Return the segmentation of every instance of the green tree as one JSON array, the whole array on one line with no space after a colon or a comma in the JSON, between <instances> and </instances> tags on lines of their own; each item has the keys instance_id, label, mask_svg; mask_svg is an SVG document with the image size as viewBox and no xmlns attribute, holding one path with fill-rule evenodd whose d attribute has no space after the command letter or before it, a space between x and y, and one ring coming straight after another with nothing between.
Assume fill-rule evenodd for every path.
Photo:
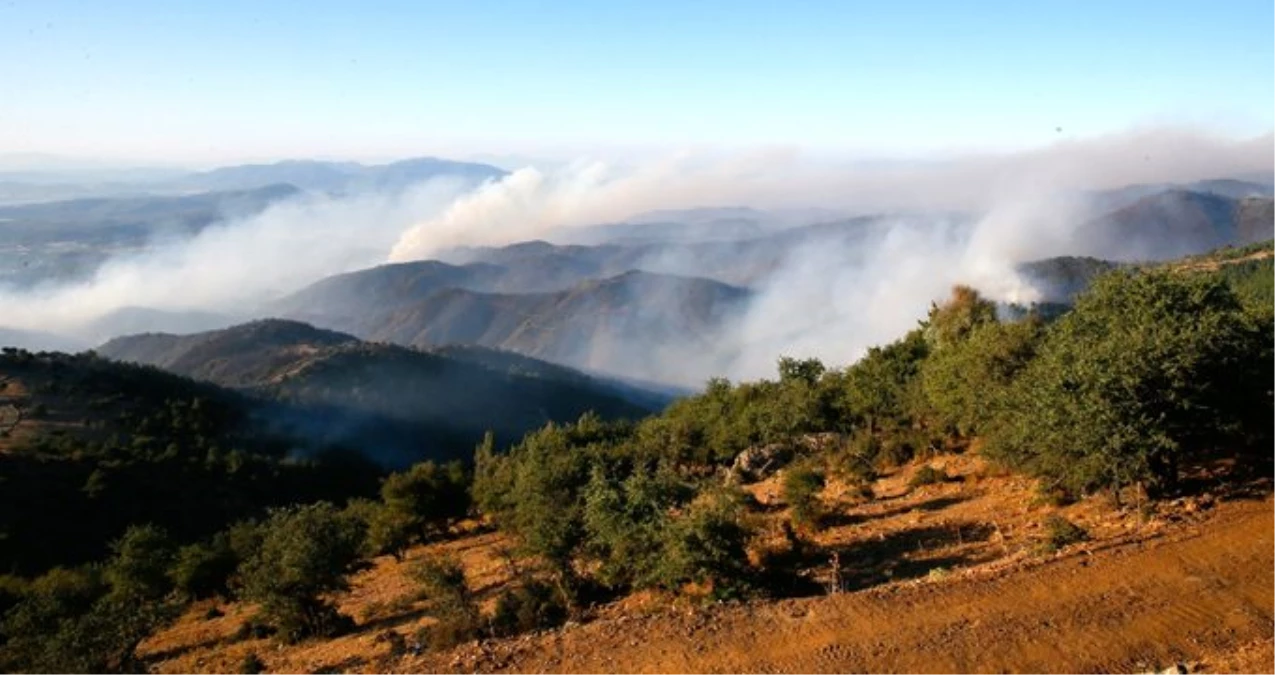
<instances>
[{"instance_id":1,"label":"green tree","mask_svg":"<svg viewBox=\"0 0 1275 675\"><path fill-rule=\"evenodd\" d=\"M658 573L663 557L663 537L672 520L672 511L683 504L694 492L666 467L656 471L640 466L622 481L612 478L600 464L595 464L584 497L583 519L588 539L587 548L591 557L600 562L597 577L602 583L612 587L646 587L659 582Z\"/></svg>"},{"instance_id":2,"label":"green tree","mask_svg":"<svg viewBox=\"0 0 1275 675\"><path fill-rule=\"evenodd\" d=\"M384 481L381 488L382 501L391 514L387 524L400 523L409 523L417 529L419 537L424 539L447 527L451 520L462 517L467 513L470 505L469 488L469 478L462 462L454 461L441 466L431 460L413 465L407 471L390 474Z\"/></svg>"},{"instance_id":3,"label":"green tree","mask_svg":"<svg viewBox=\"0 0 1275 675\"><path fill-rule=\"evenodd\" d=\"M208 541L183 546L178 551L169 573L170 578L176 590L191 599L200 599L219 595L224 597L230 595L230 580L240 562L226 533L218 533Z\"/></svg>"},{"instance_id":4,"label":"green tree","mask_svg":"<svg viewBox=\"0 0 1275 675\"><path fill-rule=\"evenodd\" d=\"M809 528L818 529L823 515L823 511L819 496L826 483L825 474L808 463L803 462L792 465L785 470L782 482L782 496L791 509L791 517L794 524Z\"/></svg>"},{"instance_id":5,"label":"green tree","mask_svg":"<svg viewBox=\"0 0 1275 675\"><path fill-rule=\"evenodd\" d=\"M841 391L837 404L839 417L855 425L861 425L871 432L902 426L909 423L915 411L916 385L920 366L931 349L925 338L924 327L910 332L901 339L882 347L871 347L864 358L845 370L839 381Z\"/></svg>"},{"instance_id":6,"label":"green tree","mask_svg":"<svg viewBox=\"0 0 1275 675\"><path fill-rule=\"evenodd\" d=\"M751 593L753 585L746 547L752 531L745 522L742 494L737 490L726 488L714 488L701 493L670 526L664 529L662 562L656 577L662 586L673 589L687 583L708 585L719 598Z\"/></svg>"},{"instance_id":7,"label":"green tree","mask_svg":"<svg viewBox=\"0 0 1275 675\"><path fill-rule=\"evenodd\" d=\"M112 555L104 570L104 577L111 587L112 594L122 599L143 600L158 600L172 588L169 571L175 557L175 550L165 531L153 525L130 526L121 538L112 544Z\"/></svg>"},{"instance_id":8,"label":"green tree","mask_svg":"<svg viewBox=\"0 0 1275 675\"><path fill-rule=\"evenodd\" d=\"M1173 488L1181 461L1239 444L1251 447L1255 438L1269 438L1271 413L1270 374L1272 370L1270 326L1257 326L1225 283L1215 278L1159 272L1120 272L1103 275L1078 299L1074 310L1051 326L1035 360L1019 376L989 436L988 455L1045 477L1053 484L1076 493L1141 483L1153 494Z\"/></svg>"},{"instance_id":9,"label":"green tree","mask_svg":"<svg viewBox=\"0 0 1275 675\"><path fill-rule=\"evenodd\" d=\"M990 322L979 325L967 333L962 340L936 350L925 361L921 370L921 384L930 413L937 424L965 436L973 436L991 420L996 407L1001 404L1010 385L1034 358L1044 331L1044 323L1033 314L1022 320L1005 324Z\"/></svg>"},{"instance_id":10,"label":"green tree","mask_svg":"<svg viewBox=\"0 0 1275 675\"><path fill-rule=\"evenodd\" d=\"M245 597L260 602L262 618L286 640L295 641L306 637L333 635L349 625L349 620L338 613L324 595L347 588L347 576L359 563L364 534L357 520L346 516L329 503L321 503L272 510L264 526L260 548L242 564L240 571Z\"/></svg>"}]
</instances>

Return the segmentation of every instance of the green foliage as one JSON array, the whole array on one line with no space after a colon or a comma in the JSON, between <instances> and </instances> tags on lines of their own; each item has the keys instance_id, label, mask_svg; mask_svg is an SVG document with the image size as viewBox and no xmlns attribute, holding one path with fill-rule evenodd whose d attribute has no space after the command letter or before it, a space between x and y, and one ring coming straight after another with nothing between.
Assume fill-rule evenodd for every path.
<instances>
[{"instance_id":1,"label":"green foliage","mask_svg":"<svg viewBox=\"0 0 1275 675\"><path fill-rule=\"evenodd\" d=\"M785 470L782 483L782 497L791 509L791 518L794 524L811 529L819 529L824 512L818 495L825 488L826 481L824 473L808 463L800 463L791 466Z\"/></svg>"},{"instance_id":2,"label":"green foliage","mask_svg":"<svg viewBox=\"0 0 1275 675\"><path fill-rule=\"evenodd\" d=\"M550 425L528 435L503 458L479 455L473 491L480 504L484 504L499 525L518 536L525 552L539 557L564 579L574 577L571 561L584 540L583 507L583 489L589 479L591 463L631 436L631 426L602 423L596 416L587 415L574 425Z\"/></svg>"},{"instance_id":3,"label":"green foliage","mask_svg":"<svg viewBox=\"0 0 1275 675\"><path fill-rule=\"evenodd\" d=\"M929 410L938 426L965 436L977 434L991 421L998 406L1002 404L1009 386L1034 357L1044 331L1044 323L1033 315L1022 320L1004 324L987 320L969 330L960 341L951 342L928 357L921 369L922 387Z\"/></svg>"},{"instance_id":4,"label":"green foliage","mask_svg":"<svg viewBox=\"0 0 1275 675\"><path fill-rule=\"evenodd\" d=\"M940 484L945 482L950 479L947 474L942 470L927 464L920 467L916 470L910 479L908 485L913 488L927 485Z\"/></svg>"},{"instance_id":5,"label":"green foliage","mask_svg":"<svg viewBox=\"0 0 1275 675\"><path fill-rule=\"evenodd\" d=\"M2 626L4 640L0 652L0 668L8 672L137 672L143 669L135 657L136 646L157 627L175 617L177 608L172 605L112 591L94 569L69 570L56 568L31 582L21 594L21 599L6 612ZM139 535L125 540L145 538Z\"/></svg>"},{"instance_id":6,"label":"green foliage","mask_svg":"<svg viewBox=\"0 0 1275 675\"><path fill-rule=\"evenodd\" d=\"M653 472L642 465L622 480L613 477L600 465L595 465L584 494L583 520L587 536L587 548L591 557L601 563L596 575L603 584L614 587L645 587L659 583L660 567L664 561L663 540L673 518L672 511L682 505L694 492L666 467Z\"/></svg>"},{"instance_id":7,"label":"green foliage","mask_svg":"<svg viewBox=\"0 0 1275 675\"><path fill-rule=\"evenodd\" d=\"M1089 535L1084 529L1058 514L1051 514L1045 518L1042 526L1044 537L1040 545L1041 552L1053 553L1069 545L1086 540Z\"/></svg>"},{"instance_id":8,"label":"green foliage","mask_svg":"<svg viewBox=\"0 0 1275 675\"><path fill-rule=\"evenodd\" d=\"M752 532L745 522L742 493L725 488L715 488L703 492L664 530L663 557L655 576L664 588L674 589L688 583L709 586L716 597L727 598L750 594L753 589L753 575L749 567L746 546Z\"/></svg>"},{"instance_id":9,"label":"green foliage","mask_svg":"<svg viewBox=\"0 0 1275 675\"><path fill-rule=\"evenodd\" d=\"M104 577L111 587L112 594L122 600L156 600L165 595L173 585L167 573L175 557L175 551L166 533L161 529L152 525L131 526L118 541L112 544L113 555L104 569Z\"/></svg>"},{"instance_id":10,"label":"green foliage","mask_svg":"<svg viewBox=\"0 0 1275 675\"><path fill-rule=\"evenodd\" d=\"M241 561L230 544L229 536L225 533L219 533L210 540L181 547L177 552L175 561L168 573L175 589L186 597L192 599L201 599L220 595L226 598L230 593L230 580Z\"/></svg>"},{"instance_id":11,"label":"green foliage","mask_svg":"<svg viewBox=\"0 0 1275 675\"><path fill-rule=\"evenodd\" d=\"M381 490L384 513L373 519L378 540L391 550L402 550L405 530L414 530L421 540L446 528L451 520L463 517L468 511L470 502L469 489L470 478L463 464L457 460L441 466L431 460L414 465L404 472L390 474L382 483Z\"/></svg>"},{"instance_id":12,"label":"green foliage","mask_svg":"<svg viewBox=\"0 0 1275 675\"><path fill-rule=\"evenodd\" d=\"M904 338L883 347L871 347L865 357L844 371L839 378L840 395L835 403L838 416L853 425L865 427L870 433L901 428L909 426L917 406L917 377L921 364L931 350L923 328L910 331Z\"/></svg>"},{"instance_id":13,"label":"green foliage","mask_svg":"<svg viewBox=\"0 0 1275 675\"><path fill-rule=\"evenodd\" d=\"M950 298L942 306L932 305L924 330L925 340L937 351L963 342L971 332L982 326L996 323L996 309L993 303L985 299L973 288L958 284L952 290Z\"/></svg>"},{"instance_id":14,"label":"green foliage","mask_svg":"<svg viewBox=\"0 0 1275 675\"><path fill-rule=\"evenodd\" d=\"M453 558L432 558L420 562L413 566L410 573L420 586L422 593L430 602L431 610L437 622L424 628L420 636L422 642L434 649L445 649L478 637L483 634L483 624L480 610L466 582L463 567Z\"/></svg>"},{"instance_id":15,"label":"green foliage","mask_svg":"<svg viewBox=\"0 0 1275 675\"><path fill-rule=\"evenodd\" d=\"M1229 446L1269 450L1270 418L1271 330L1244 311L1228 285L1214 278L1155 272L1116 272L1097 279L1093 287L1078 299L1075 309L1050 327L1038 355L1019 375L989 436L988 455L1038 475L1074 493L1144 483L1153 494L1173 487L1181 461Z\"/></svg>"},{"instance_id":16,"label":"green foliage","mask_svg":"<svg viewBox=\"0 0 1275 675\"><path fill-rule=\"evenodd\" d=\"M797 359L785 356L779 359L778 367L781 383L802 382L809 386L815 386L826 370L824 364L817 359Z\"/></svg>"},{"instance_id":17,"label":"green foliage","mask_svg":"<svg viewBox=\"0 0 1275 675\"><path fill-rule=\"evenodd\" d=\"M347 587L347 576L358 564L364 536L360 522L344 515L329 503L274 509L264 524L260 548L241 565L240 574L245 597L261 603L261 618L289 642L309 637L332 635L345 628L349 623L324 596Z\"/></svg>"},{"instance_id":18,"label":"green foliage","mask_svg":"<svg viewBox=\"0 0 1275 675\"><path fill-rule=\"evenodd\" d=\"M403 554L412 543L419 540L422 524L420 520L399 509L392 508L380 502L364 499L350 500L345 509L347 515L361 523L366 530L365 549L364 553L370 557L387 554L394 556L396 560L401 560Z\"/></svg>"},{"instance_id":19,"label":"green foliage","mask_svg":"<svg viewBox=\"0 0 1275 675\"><path fill-rule=\"evenodd\" d=\"M493 634L497 636L508 636L555 627L565 622L568 616L568 607L560 592L548 584L541 581L529 579L513 588L501 593L497 598L495 610L490 622Z\"/></svg>"},{"instance_id":20,"label":"green foliage","mask_svg":"<svg viewBox=\"0 0 1275 675\"><path fill-rule=\"evenodd\" d=\"M287 456L314 447L281 434L280 427L266 421L277 416L253 414L263 404L236 393L148 368L106 361L89 354L34 353L12 350L0 353L0 378L23 383L40 397L53 418L84 417L91 425L60 425L26 438L0 457L0 557L12 572L35 576L52 567L99 561L111 554L110 544L130 526L150 523L165 530L177 545L206 539L236 520L257 516L271 506L374 493L376 469L363 461L317 451L308 460Z\"/></svg>"},{"instance_id":21,"label":"green foliage","mask_svg":"<svg viewBox=\"0 0 1275 675\"><path fill-rule=\"evenodd\" d=\"M1271 308L1275 303L1275 259L1267 258L1221 266L1214 274L1231 285L1236 294L1245 305L1255 309L1260 308Z\"/></svg>"},{"instance_id":22,"label":"green foliage","mask_svg":"<svg viewBox=\"0 0 1275 675\"><path fill-rule=\"evenodd\" d=\"M815 359L800 360L784 357L779 360L780 381L769 380L733 385L725 379L715 378L709 381L703 394L676 401L659 416L644 420L637 429L638 444L647 459L665 459L698 464L728 464L742 451L752 446L789 441L800 435L842 426L836 413L836 402L841 395L840 374L827 372L823 364Z\"/></svg>"}]
</instances>

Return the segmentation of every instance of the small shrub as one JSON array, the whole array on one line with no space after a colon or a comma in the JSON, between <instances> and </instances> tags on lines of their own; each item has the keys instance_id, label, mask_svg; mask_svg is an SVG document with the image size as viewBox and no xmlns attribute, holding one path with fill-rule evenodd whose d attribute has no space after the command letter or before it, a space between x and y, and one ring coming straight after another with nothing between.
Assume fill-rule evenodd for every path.
<instances>
[{"instance_id":1,"label":"small shrub","mask_svg":"<svg viewBox=\"0 0 1275 675\"><path fill-rule=\"evenodd\" d=\"M260 639L267 638L273 635L277 632L273 627L255 618L251 618L240 625L231 636L231 641L240 641L252 639Z\"/></svg>"},{"instance_id":2,"label":"small shrub","mask_svg":"<svg viewBox=\"0 0 1275 675\"><path fill-rule=\"evenodd\" d=\"M239 663L238 672L243 674L254 675L263 671L267 667L256 653L247 653Z\"/></svg>"},{"instance_id":3,"label":"small shrub","mask_svg":"<svg viewBox=\"0 0 1275 675\"><path fill-rule=\"evenodd\" d=\"M849 484L868 484L876 480L878 476L875 464L881 449L881 443L876 437L866 433L860 433L855 435L841 452L836 465L842 476Z\"/></svg>"},{"instance_id":4,"label":"small shrub","mask_svg":"<svg viewBox=\"0 0 1275 675\"><path fill-rule=\"evenodd\" d=\"M823 509L819 497L820 491L824 488L826 481L824 473L808 465L794 465L785 472L782 485L783 498L790 505L792 521L798 525L817 529L823 515Z\"/></svg>"},{"instance_id":5,"label":"small shrub","mask_svg":"<svg viewBox=\"0 0 1275 675\"><path fill-rule=\"evenodd\" d=\"M421 629L416 636L418 641L432 649L446 649L483 636L483 623L479 608L466 584L463 567L454 558L435 558L424 560L411 568L410 575L420 584L422 593L430 603L432 612L438 621Z\"/></svg>"},{"instance_id":6,"label":"small shrub","mask_svg":"<svg viewBox=\"0 0 1275 675\"><path fill-rule=\"evenodd\" d=\"M1056 514L1052 514L1044 520L1043 526L1045 533L1044 538L1040 545L1040 551L1050 553L1056 552L1069 545L1088 539L1088 533L1082 528L1062 516Z\"/></svg>"},{"instance_id":7,"label":"small shrub","mask_svg":"<svg viewBox=\"0 0 1275 675\"><path fill-rule=\"evenodd\" d=\"M562 624L568 616L567 606L560 593L548 584L532 580L501 594L497 600L494 614L491 621L493 633L498 636L508 636L556 626Z\"/></svg>"},{"instance_id":8,"label":"small shrub","mask_svg":"<svg viewBox=\"0 0 1275 675\"><path fill-rule=\"evenodd\" d=\"M915 488L921 486L945 483L950 477L941 469L936 468L930 465L924 465L915 472L909 481L909 487Z\"/></svg>"},{"instance_id":9,"label":"small shrub","mask_svg":"<svg viewBox=\"0 0 1275 675\"><path fill-rule=\"evenodd\" d=\"M904 432L897 429L885 435L884 439L880 442L880 447L874 458L874 467L881 470L893 469L901 466L916 458L914 445L906 436Z\"/></svg>"},{"instance_id":10,"label":"small shrub","mask_svg":"<svg viewBox=\"0 0 1275 675\"><path fill-rule=\"evenodd\" d=\"M1044 483L1040 483L1037 488L1036 493L1031 502L1031 506L1042 506L1061 507L1075 502L1075 497L1061 487L1049 487Z\"/></svg>"},{"instance_id":11,"label":"small shrub","mask_svg":"<svg viewBox=\"0 0 1275 675\"><path fill-rule=\"evenodd\" d=\"M187 545L179 549L172 567L168 570L168 574L176 590L191 599L201 599L218 595L229 596L229 581L240 563L224 534L218 534L210 542Z\"/></svg>"},{"instance_id":12,"label":"small shrub","mask_svg":"<svg viewBox=\"0 0 1275 675\"><path fill-rule=\"evenodd\" d=\"M481 617L462 615L439 616L437 622L423 627L415 633L414 639L426 648L439 651L448 649L481 638L484 632Z\"/></svg>"}]
</instances>

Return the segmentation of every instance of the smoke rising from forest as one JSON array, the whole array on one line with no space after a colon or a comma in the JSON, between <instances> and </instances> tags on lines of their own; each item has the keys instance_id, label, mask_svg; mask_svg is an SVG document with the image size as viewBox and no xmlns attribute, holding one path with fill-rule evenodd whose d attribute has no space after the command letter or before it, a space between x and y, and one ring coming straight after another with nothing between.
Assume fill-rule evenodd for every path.
<instances>
[{"instance_id":1,"label":"smoke rising from forest","mask_svg":"<svg viewBox=\"0 0 1275 675\"><path fill-rule=\"evenodd\" d=\"M661 360L656 372L633 373L688 385L711 375L753 377L770 375L778 355L817 356L839 365L857 358L866 347L899 337L956 283L970 283L999 301L1032 301L1039 292L1014 272L1019 262L1061 254L1113 254L1075 236L1076 226L1091 215L1087 192L1136 184L1173 183L1270 171L1273 138L1231 140L1178 129L1156 129L1083 140L1067 140L1033 151L902 162L830 162L780 150L732 155L682 155L629 167L582 160L549 171L527 166L476 187L438 178L401 193L339 197L304 195L271 206L254 216L220 222L191 237L111 258L86 281L16 290L0 288L4 327L51 332L99 341L92 322L119 309L131 307L220 313L235 321L259 316L267 302L323 277L383 263L427 259L458 245L498 245L554 236L565 229L619 221L645 211L728 205L764 209L827 208L850 214L899 214L898 223L850 246L814 240L784 252L781 264L758 281L755 301L723 331L718 354ZM667 272L668 261L649 260L651 268Z\"/></svg>"}]
</instances>

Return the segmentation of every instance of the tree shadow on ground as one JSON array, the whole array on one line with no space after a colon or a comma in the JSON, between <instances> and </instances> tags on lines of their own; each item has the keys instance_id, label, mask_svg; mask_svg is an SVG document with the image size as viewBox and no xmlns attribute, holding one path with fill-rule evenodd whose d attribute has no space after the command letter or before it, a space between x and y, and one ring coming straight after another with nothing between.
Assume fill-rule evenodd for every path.
<instances>
[{"instance_id":1,"label":"tree shadow on ground","mask_svg":"<svg viewBox=\"0 0 1275 675\"><path fill-rule=\"evenodd\" d=\"M939 497L915 504L898 506L877 512L855 514L840 512L829 514L824 517L823 524L828 527L848 526L890 517L914 511L932 512L941 510L966 501L971 497L963 495L952 495Z\"/></svg>"},{"instance_id":2,"label":"tree shadow on ground","mask_svg":"<svg viewBox=\"0 0 1275 675\"><path fill-rule=\"evenodd\" d=\"M760 582L776 597L805 597L830 593L860 590L888 582L919 578L938 571L984 562L989 558L986 548L980 545L990 540L996 529L988 523L962 522L913 528L885 534L881 537L840 546L822 547L806 542L800 544L792 551L771 561L772 565Z\"/></svg>"},{"instance_id":3,"label":"tree shadow on ground","mask_svg":"<svg viewBox=\"0 0 1275 675\"><path fill-rule=\"evenodd\" d=\"M991 525L983 523L952 523L908 529L889 533L880 538L854 543L832 550L840 564L839 585L842 591L858 590L887 582L918 578L940 569L945 570L982 561L984 557L972 550L961 550L972 544L980 544L988 541L996 530ZM941 555L934 555L929 552L944 550Z\"/></svg>"}]
</instances>

